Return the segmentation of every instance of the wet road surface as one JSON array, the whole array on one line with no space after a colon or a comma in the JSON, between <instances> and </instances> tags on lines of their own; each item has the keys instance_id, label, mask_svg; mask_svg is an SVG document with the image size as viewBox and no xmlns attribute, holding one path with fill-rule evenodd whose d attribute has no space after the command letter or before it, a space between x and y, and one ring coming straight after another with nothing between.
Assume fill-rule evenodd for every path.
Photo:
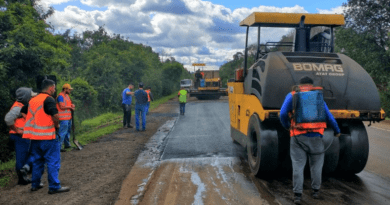
<instances>
[{"instance_id":1,"label":"wet road surface","mask_svg":"<svg viewBox=\"0 0 390 205\"><path fill-rule=\"evenodd\" d=\"M244 174L242 163L239 157L242 151L241 147L233 143L230 137L230 125L227 100L221 100L217 101L198 101L187 103L185 115L180 117L165 141L164 148L159 166L155 172L150 184L140 204L241 204L269 204L259 192L252 181Z\"/></svg>"},{"instance_id":2,"label":"wet road surface","mask_svg":"<svg viewBox=\"0 0 390 205\"><path fill-rule=\"evenodd\" d=\"M318 201L311 198L311 185L309 172L305 173L303 200L302 204L374 204L379 205L386 204L390 204L390 123L382 123L373 124L369 128L365 122L369 140L369 156L367 164L364 170L360 173L350 176L324 176L321 191L321 197ZM282 204L293 204L292 181L291 176L287 175L279 176L256 178L250 172L249 167L245 171L246 175L253 180L259 190L267 190Z\"/></svg>"},{"instance_id":3,"label":"wet road surface","mask_svg":"<svg viewBox=\"0 0 390 205\"><path fill-rule=\"evenodd\" d=\"M232 142L230 135L230 124L227 98L223 100L209 101L193 101L186 104L186 116L179 116L173 128L162 141L161 145L156 146L162 151L150 151L158 154L153 157L142 157L146 158L156 158L155 163L148 162L136 167L129 175L130 184L135 182L138 176L138 193L142 192L136 200L136 204L271 204L293 204L291 172L275 176L263 176L259 178L253 176L246 161L247 157L244 148ZM321 192L321 197L318 201L311 198L310 177L309 173L304 174L306 178L304 183L303 204L390 204L390 124L379 123L367 128L370 144L370 152L366 169L359 174L347 177L324 177ZM132 196L130 191L120 195L124 197Z\"/></svg>"}]
</instances>

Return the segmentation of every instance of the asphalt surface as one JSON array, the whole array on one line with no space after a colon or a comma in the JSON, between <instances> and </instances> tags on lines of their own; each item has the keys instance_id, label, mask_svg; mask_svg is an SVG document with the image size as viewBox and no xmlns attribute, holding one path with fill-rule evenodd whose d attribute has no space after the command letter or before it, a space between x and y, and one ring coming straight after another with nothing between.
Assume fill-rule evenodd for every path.
<instances>
[{"instance_id":1,"label":"asphalt surface","mask_svg":"<svg viewBox=\"0 0 390 205\"><path fill-rule=\"evenodd\" d=\"M174 129L170 134L169 138L162 157L163 160L178 158L189 158L212 157L236 157L241 148L233 143L230 137L230 125L228 107L228 101L199 101L197 102L191 102L186 104L186 112L184 116L180 116L179 120Z\"/></svg>"},{"instance_id":2,"label":"asphalt surface","mask_svg":"<svg viewBox=\"0 0 390 205\"><path fill-rule=\"evenodd\" d=\"M290 174L279 176L257 178L251 174L247 163L245 150L239 145L233 143L230 137L230 125L227 99L208 101L194 101L187 103L185 115L178 118L175 125L162 144L162 153L159 161L159 165L153 173L141 204L293 204L292 182ZM364 171L356 175L350 176L324 176L321 191L321 197L318 201L311 198L310 174L305 173L303 204L390 204L390 124L380 123L367 128L370 144L370 152L368 162Z\"/></svg>"}]
</instances>

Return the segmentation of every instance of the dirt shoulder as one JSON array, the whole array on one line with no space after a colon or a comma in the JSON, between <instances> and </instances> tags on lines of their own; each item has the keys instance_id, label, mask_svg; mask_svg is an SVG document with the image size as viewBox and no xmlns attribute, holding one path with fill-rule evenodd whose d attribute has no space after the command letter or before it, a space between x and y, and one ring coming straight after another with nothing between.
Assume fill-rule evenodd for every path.
<instances>
[{"instance_id":1,"label":"dirt shoulder","mask_svg":"<svg viewBox=\"0 0 390 205\"><path fill-rule=\"evenodd\" d=\"M74 150L61 154L61 167L59 176L62 186L71 186L71 192L51 195L48 194L48 183L46 174L43 175L42 181L46 187L35 192L30 191L30 185L24 186L16 185L16 181L11 182L13 185L0 189L0 204L83 204L94 204L99 205L114 204L119 194L123 181L131 170L139 154L144 148L150 137L167 121L178 115L178 105L177 100L171 100L166 103L149 112L147 119L146 132L136 132L135 128L129 129L121 129L112 134L101 137L95 142L88 144L82 151ZM134 115L132 117L132 124L135 125Z\"/></svg>"}]
</instances>

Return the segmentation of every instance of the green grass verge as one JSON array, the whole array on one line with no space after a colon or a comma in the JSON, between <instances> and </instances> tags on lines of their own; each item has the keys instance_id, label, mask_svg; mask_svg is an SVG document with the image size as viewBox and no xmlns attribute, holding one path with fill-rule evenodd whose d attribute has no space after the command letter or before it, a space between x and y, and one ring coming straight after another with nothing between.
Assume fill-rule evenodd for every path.
<instances>
[{"instance_id":1,"label":"green grass verge","mask_svg":"<svg viewBox=\"0 0 390 205\"><path fill-rule=\"evenodd\" d=\"M8 176L0 177L0 187L4 187L8 185L10 180L11 180L11 176L7 175Z\"/></svg>"},{"instance_id":2,"label":"green grass verge","mask_svg":"<svg viewBox=\"0 0 390 205\"><path fill-rule=\"evenodd\" d=\"M1 163L0 164L0 171L12 169L16 166L15 165L16 160L14 159L7 162Z\"/></svg>"},{"instance_id":3,"label":"green grass verge","mask_svg":"<svg viewBox=\"0 0 390 205\"><path fill-rule=\"evenodd\" d=\"M8 162L0 163L0 187L3 187L9 184L9 180L10 181L12 176L12 172L6 172L9 170L13 170L15 166L15 159L9 161Z\"/></svg>"},{"instance_id":4,"label":"green grass verge","mask_svg":"<svg viewBox=\"0 0 390 205\"><path fill-rule=\"evenodd\" d=\"M81 129L85 131L76 136L77 140L82 144L87 144L96 140L100 137L105 135L110 134L122 127L122 122L121 124L122 117L122 113L107 113L88 120L83 121L81 124ZM150 103L150 109L151 110L177 96L174 92L172 95L166 96ZM132 114L134 114L134 110L133 108Z\"/></svg>"},{"instance_id":5,"label":"green grass verge","mask_svg":"<svg viewBox=\"0 0 390 205\"><path fill-rule=\"evenodd\" d=\"M174 92L174 93L168 96L163 97L157 100L151 102L150 105L150 110L155 108L159 106L159 105L164 103L168 101L173 98L177 98L177 92Z\"/></svg>"},{"instance_id":6,"label":"green grass verge","mask_svg":"<svg viewBox=\"0 0 390 205\"><path fill-rule=\"evenodd\" d=\"M76 127L76 138L81 144L85 145L91 142L95 141L100 137L110 134L114 132L122 127L122 113L106 113L101 115L100 115L91 119L85 120L81 122L81 126ZM168 101L173 98L177 97L177 91L172 94L161 98L150 103L149 111ZM12 161L5 162L0 163L0 174L4 172L4 173L8 170L14 169L15 165L15 160L10 160ZM6 186L11 179L12 174L6 174L3 176L0 175L0 187ZM132 114L134 114L134 110L133 108ZM72 146L76 147L75 146L72 142Z\"/></svg>"},{"instance_id":7,"label":"green grass verge","mask_svg":"<svg viewBox=\"0 0 390 205\"><path fill-rule=\"evenodd\" d=\"M119 120L117 123L108 125L104 127L98 129L91 132L86 133L76 136L76 138L80 143L84 145L94 141L96 140L100 137L105 135L110 134L122 127L122 122L121 124Z\"/></svg>"}]
</instances>

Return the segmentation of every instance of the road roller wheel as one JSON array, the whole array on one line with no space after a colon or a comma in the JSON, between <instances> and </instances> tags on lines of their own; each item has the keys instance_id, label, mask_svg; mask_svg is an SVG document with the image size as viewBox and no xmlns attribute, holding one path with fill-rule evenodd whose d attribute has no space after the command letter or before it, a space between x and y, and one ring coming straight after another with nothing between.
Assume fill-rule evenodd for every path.
<instances>
[{"instance_id":1,"label":"road roller wheel","mask_svg":"<svg viewBox=\"0 0 390 205\"><path fill-rule=\"evenodd\" d=\"M356 174L362 171L367 163L369 151L369 146L368 135L363 122L359 121L353 121L348 124L347 130L349 134L344 134L339 137L340 145L341 149L340 150L340 158L337 169L337 173L342 174Z\"/></svg>"},{"instance_id":2,"label":"road roller wheel","mask_svg":"<svg viewBox=\"0 0 390 205\"><path fill-rule=\"evenodd\" d=\"M270 173L276 170L278 163L278 138L276 130L268 130L266 125L262 125L259 118L257 114L253 114L249 120L247 137L248 137L247 151L248 155L248 162L252 173L259 177L261 173Z\"/></svg>"}]
</instances>

